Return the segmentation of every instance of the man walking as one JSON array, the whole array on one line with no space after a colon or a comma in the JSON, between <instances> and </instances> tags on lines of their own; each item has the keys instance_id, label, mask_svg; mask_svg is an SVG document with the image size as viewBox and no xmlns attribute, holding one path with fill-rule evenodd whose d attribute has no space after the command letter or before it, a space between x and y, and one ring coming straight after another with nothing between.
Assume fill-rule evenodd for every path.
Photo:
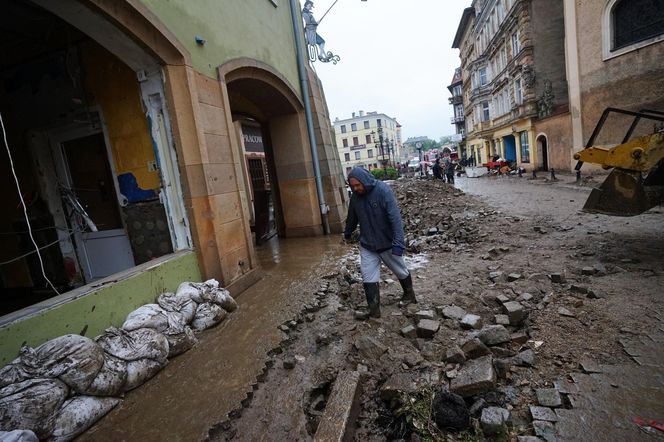
<instances>
[{"instance_id":1,"label":"man walking","mask_svg":"<svg viewBox=\"0 0 664 442\"><path fill-rule=\"evenodd\" d=\"M403 228L399 209L394 195L388 185L374 178L372 174L364 168L355 167L348 176L348 181L353 193L350 203L344 236L347 241L359 223L360 227L360 250L362 278L370 316L376 318L380 317L380 296L379 289L381 261L397 276L403 289L402 303L417 303L410 274L405 264L403 254L405 249Z\"/></svg>"}]
</instances>

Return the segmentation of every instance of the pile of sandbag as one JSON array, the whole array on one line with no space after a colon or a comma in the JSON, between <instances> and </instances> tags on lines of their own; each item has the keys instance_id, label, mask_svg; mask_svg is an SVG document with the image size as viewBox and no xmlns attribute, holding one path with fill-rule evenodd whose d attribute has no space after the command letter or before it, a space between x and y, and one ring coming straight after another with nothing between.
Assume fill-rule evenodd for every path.
<instances>
[{"instance_id":1,"label":"pile of sandbag","mask_svg":"<svg viewBox=\"0 0 664 442\"><path fill-rule=\"evenodd\" d=\"M0 441L29 441L49 438L54 441L69 441L82 433L111 410L122 400L117 397L145 383L165 366L169 358L187 351L198 342L193 331L201 331L219 324L228 314L237 308L237 304L228 291L220 287L216 279L201 283L187 282L181 284L175 293L162 293L155 304L147 304L130 313L120 329L112 327L93 340L79 335L68 335L53 339L36 348L22 347L18 358L0 370Z\"/></svg>"}]
</instances>

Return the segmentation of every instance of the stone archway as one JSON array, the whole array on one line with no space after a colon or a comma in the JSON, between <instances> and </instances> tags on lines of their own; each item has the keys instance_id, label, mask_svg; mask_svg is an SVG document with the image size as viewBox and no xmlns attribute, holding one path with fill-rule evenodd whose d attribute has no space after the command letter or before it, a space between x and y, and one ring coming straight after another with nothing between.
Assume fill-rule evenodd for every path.
<instances>
[{"instance_id":1,"label":"stone archway","mask_svg":"<svg viewBox=\"0 0 664 442\"><path fill-rule=\"evenodd\" d=\"M539 158L538 167L540 170L547 171L549 170L548 161L548 141L546 135L540 134L537 138L537 157Z\"/></svg>"}]
</instances>

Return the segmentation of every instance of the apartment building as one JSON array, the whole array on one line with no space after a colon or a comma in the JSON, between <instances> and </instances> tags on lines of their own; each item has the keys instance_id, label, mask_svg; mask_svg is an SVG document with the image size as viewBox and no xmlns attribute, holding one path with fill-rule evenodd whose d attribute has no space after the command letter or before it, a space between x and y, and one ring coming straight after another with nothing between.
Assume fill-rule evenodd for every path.
<instances>
[{"instance_id":1,"label":"apartment building","mask_svg":"<svg viewBox=\"0 0 664 442\"><path fill-rule=\"evenodd\" d=\"M554 118L549 124L552 130L570 126L565 65L563 8L562 3L543 0L476 0L463 12L452 47L460 49L462 85L462 95L468 154L473 156L481 164L496 155L530 170L545 170L552 165L569 167L569 161L561 160L569 157L569 144L543 141L537 127L538 122ZM563 151L561 155L549 154Z\"/></svg>"},{"instance_id":2,"label":"apartment building","mask_svg":"<svg viewBox=\"0 0 664 442\"><path fill-rule=\"evenodd\" d=\"M355 167L364 167L368 169L379 168L385 165L395 165L401 161L402 149L402 137L401 132L402 126L393 118L383 113L358 111L353 113L351 117L343 120L337 118L334 122L334 131L342 167L346 175Z\"/></svg>"},{"instance_id":3,"label":"apartment building","mask_svg":"<svg viewBox=\"0 0 664 442\"><path fill-rule=\"evenodd\" d=\"M455 73L449 86L447 87L452 95L448 100L453 109L453 117L451 117L451 122L455 127L455 133L457 136L455 140L458 144L458 150L460 158L467 158L466 146L465 142L466 138L465 131L465 117L463 101L463 79L462 70L460 67L455 69Z\"/></svg>"}]
</instances>

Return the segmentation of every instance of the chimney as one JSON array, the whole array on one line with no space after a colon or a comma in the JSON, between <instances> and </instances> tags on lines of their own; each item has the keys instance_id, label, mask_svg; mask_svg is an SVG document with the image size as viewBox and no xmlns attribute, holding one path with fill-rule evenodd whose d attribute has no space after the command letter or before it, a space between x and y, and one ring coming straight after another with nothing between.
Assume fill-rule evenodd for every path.
<instances>
[{"instance_id":1,"label":"chimney","mask_svg":"<svg viewBox=\"0 0 664 442\"><path fill-rule=\"evenodd\" d=\"M359 111L359 116L362 117L364 116L364 111L362 110Z\"/></svg>"},{"instance_id":2,"label":"chimney","mask_svg":"<svg viewBox=\"0 0 664 442\"><path fill-rule=\"evenodd\" d=\"M355 118L356 114L355 112L352 112L352 118Z\"/></svg>"}]
</instances>

